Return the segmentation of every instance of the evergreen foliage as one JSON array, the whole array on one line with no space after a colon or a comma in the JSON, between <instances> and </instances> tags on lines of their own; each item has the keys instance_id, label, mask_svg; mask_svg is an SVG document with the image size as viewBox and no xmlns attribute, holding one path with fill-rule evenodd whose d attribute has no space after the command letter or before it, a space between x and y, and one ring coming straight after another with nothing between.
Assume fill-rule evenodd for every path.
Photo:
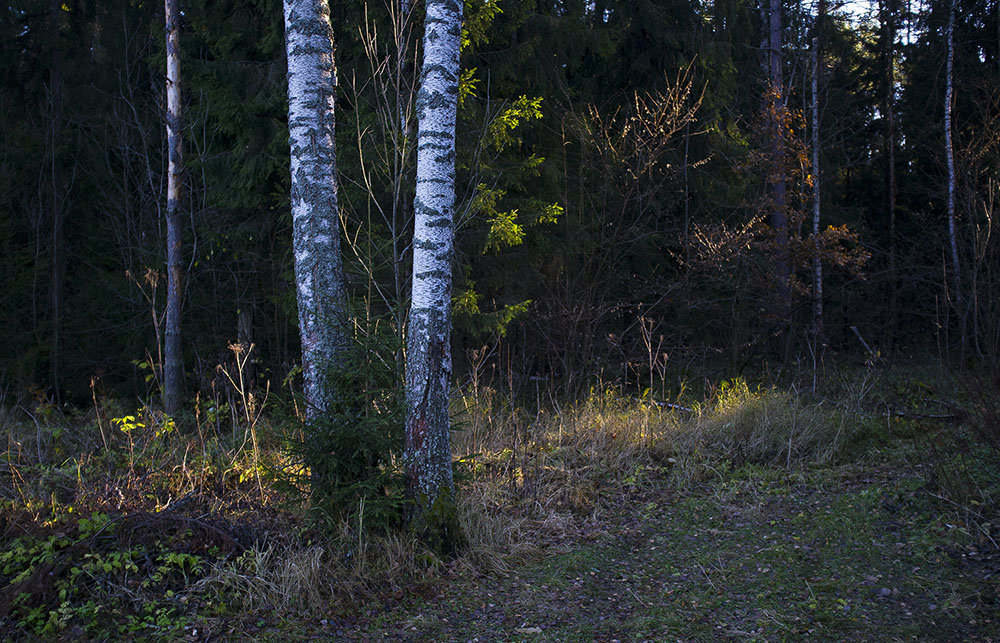
<instances>
[{"instance_id":1,"label":"evergreen foliage","mask_svg":"<svg viewBox=\"0 0 1000 643\"><path fill-rule=\"evenodd\" d=\"M402 447L403 399L392 356L396 349L396 337L390 333L379 332L358 338L347 352L342 364L330 366L326 378L338 393L324 413L311 423L306 434L298 421L290 421L285 437L287 446L295 461L311 464L309 469L290 469L276 472L277 478L292 488L308 492L312 505L320 517L333 526L344 521L361 529L380 530L399 526L405 505L404 484L400 462Z\"/></svg>"},{"instance_id":2,"label":"evergreen foliage","mask_svg":"<svg viewBox=\"0 0 1000 643\"><path fill-rule=\"evenodd\" d=\"M466 5L457 150L455 374L461 377L484 342L518 356L514 380L545 376L581 392L595 373L623 373L645 353L636 320L656 319L674 364L714 362L734 375L745 364L774 357L764 340L762 273L768 270L766 235L740 236L760 212L763 176L748 169L765 142L757 135L764 90L759 3L725 0L707 4L678 0L533 2L473 0ZM45 2L14 0L0 12L0 127L0 325L0 384L22 400L32 395L89 404L91 377L118 396L145 395L161 376L165 193L162 6L121 0L68 0L60 5L55 40ZM834 255L824 267L824 330L832 351L858 349L853 327L887 351L930 346L945 356L961 354L961 317L968 315L966 356L989 361L998 352L997 237L988 237L997 190L1000 59L997 0L959 0L956 13L953 129L958 177L956 217L966 310L941 278L946 201L942 127L946 1L913 5L885 0L864 13L831 5L823 27L823 81L820 86L822 221L839 233L831 251L871 254L863 268L839 269ZM255 385L278 387L299 360L288 196L285 72L281 2L183 0L182 38L187 181L183 221L185 363L195 391L210 395L215 368L242 329L252 331ZM337 141L348 290L400 337L405 333L412 246L413 145L394 156L407 126L412 136L414 81L422 55L416 36L424 6L415 4L396 47L393 3L352 0L331 6L339 77ZM646 98L663 94L686 68L695 96L705 93L693 120L665 140L653 171L637 175L619 145ZM801 113L809 100L808 43L814 6L785 5L783 65L789 114ZM51 275L54 252L64 252L60 396L53 388ZM61 133L54 141L49 70L54 51L63 59ZM52 241L52 176L65 176L63 245ZM795 353L803 354L811 312L801 291L791 312ZM891 216L887 206L888 108L893 108L896 206ZM699 236L716 244L726 259L711 262L698 253ZM799 192L810 173L805 165L789 170ZM384 93L400 73L402 93ZM402 350L393 359L402 377Z\"/></svg>"}]
</instances>

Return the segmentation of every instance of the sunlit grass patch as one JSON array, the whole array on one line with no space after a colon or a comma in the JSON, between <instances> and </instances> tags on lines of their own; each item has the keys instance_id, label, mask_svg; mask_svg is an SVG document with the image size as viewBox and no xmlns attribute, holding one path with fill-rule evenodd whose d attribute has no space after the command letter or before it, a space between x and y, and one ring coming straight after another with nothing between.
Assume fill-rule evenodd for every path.
<instances>
[{"instance_id":1,"label":"sunlit grass patch","mask_svg":"<svg viewBox=\"0 0 1000 643\"><path fill-rule=\"evenodd\" d=\"M560 510L586 514L599 505L598 500L639 490L657 480L666 479L679 488L746 464L776 465L787 468L825 464L847 456L870 426L862 414L803 399L788 392L772 389L751 389L742 379L722 384L708 400L685 407L623 397L612 390L598 391L582 402L552 414L540 409L533 417L522 410L512 410L489 394L480 402L463 400L467 425L456 440L456 453L470 462L474 477L493 480L506 496L506 505L531 504L537 512Z\"/></svg>"},{"instance_id":2,"label":"sunlit grass patch","mask_svg":"<svg viewBox=\"0 0 1000 643\"><path fill-rule=\"evenodd\" d=\"M774 465L825 464L841 455L858 430L862 430L861 417L813 402L806 402L788 392L771 389L751 390L743 380L722 385L714 398L669 437L678 452L689 458L700 454L710 460L729 461L737 466L747 463Z\"/></svg>"}]
</instances>

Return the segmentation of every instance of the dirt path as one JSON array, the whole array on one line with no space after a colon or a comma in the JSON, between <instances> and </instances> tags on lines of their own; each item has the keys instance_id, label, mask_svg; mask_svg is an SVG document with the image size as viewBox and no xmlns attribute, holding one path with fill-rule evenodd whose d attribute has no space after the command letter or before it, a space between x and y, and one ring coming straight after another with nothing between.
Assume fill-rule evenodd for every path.
<instances>
[{"instance_id":1,"label":"dirt path","mask_svg":"<svg viewBox=\"0 0 1000 643\"><path fill-rule=\"evenodd\" d=\"M599 529L504 577L455 579L424 599L412 599L357 626L327 623L325 633L340 638L423 640L800 640L998 640L998 578L989 571L995 565L938 513L917 472L895 464L870 464L795 473L760 468L741 470L691 493L675 494L661 486L602 518Z\"/></svg>"}]
</instances>

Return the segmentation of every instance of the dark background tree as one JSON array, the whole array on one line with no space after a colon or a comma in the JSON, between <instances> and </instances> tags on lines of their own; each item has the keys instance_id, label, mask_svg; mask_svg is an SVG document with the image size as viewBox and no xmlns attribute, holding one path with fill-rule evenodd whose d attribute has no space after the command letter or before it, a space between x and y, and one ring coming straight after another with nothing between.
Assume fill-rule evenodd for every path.
<instances>
[{"instance_id":1,"label":"dark background tree","mask_svg":"<svg viewBox=\"0 0 1000 643\"><path fill-rule=\"evenodd\" d=\"M503 369L514 387L541 376L578 393L597 375L635 385L648 368L641 320L654 320L672 370L733 373L806 355L813 322L810 159L806 126L810 96L810 28L817 8L796 3L666 0L570 2L472 0L468 4L457 149L458 222L455 261L455 375L461 379L474 367ZM153 394L163 385L166 285L165 41L161 7L121 0L13 0L0 15L0 280L0 386L18 396L80 403L90 399L91 378L114 395ZM944 111L949 0L907 6L887 0L854 14L831 2L822 28L818 108L822 201L823 329L829 357L861 350L851 327L890 357L932 348L954 364L995 359L1000 348L997 238L985 236L997 190L1000 65L997 0L955 0L952 124L955 165L955 237L962 273L955 284L948 238ZM282 14L278 0L182 1L181 52L185 65L184 124L187 163L181 207L185 369L192 389L210 390L231 341L253 341L255 382L278 390L299 359L292 258ZM412 156L401 155L398 170L367 182L373 132L387 132L362 25L368 20L386 52L397 49L389 4L352 0L332 7L339 70L338 131L347 284L352 308L368 320L391 316L394 333L404 332L410 237L402 218L381 220L374 204L406 203L412 188ZM781 74L782 147L760 134L767 87ZM787 260L787 346L775 351L775 269ZM787 250L769 205L767 185L786 184ZM761 43L781 39L780 59L764 70ZM698 104L693 116L655 132L656 114L685 115ZM409 24L421 24L424 6L417 3ZM761 19L781 11L781 26Z\"/></svg>"}]
</instances>

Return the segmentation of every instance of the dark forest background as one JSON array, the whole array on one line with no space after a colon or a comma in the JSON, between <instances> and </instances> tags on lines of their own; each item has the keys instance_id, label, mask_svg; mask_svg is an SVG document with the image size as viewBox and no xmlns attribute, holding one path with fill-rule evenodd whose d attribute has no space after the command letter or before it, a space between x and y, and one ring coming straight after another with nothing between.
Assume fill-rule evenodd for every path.
<instances>
[{"instance_id":1,"label":"dark forest background","mask_svg":"<svg viewBox=\"0 0 1000 643\"><path fill-rule=\"evenodd\" d=\"M744 0L468 1L459 151L455 354L460 378L499 372L515 386L546 379L572 396L597 377L635 387L706 373L732 376L767 363L803 370L870 349L884 357L939 358L950 364L996 363L1000 345L1000 241L992 230L1000 158L1000 1L956 1L953 134L956 165L956 236L962 269L956 293L948 247L944 110L948 3L887 1L845 9L831 3L817 24L817 7L787 1L783 7L783 137L792 287L790 311L774 303L775 234L768 226L769 145L762 7ZM0 384L3 394L83 403L98 394L147 396L159 386L165 280L164 36L161 4L134 0L15 1L6 3L0 21ZM282 6L277 0L189 0L181 3L185 117L184 356L189 391L209 389L233 342L253 343L253 378L277 391L299 361L291 241ZM405 322L412 154L398 154L399 106L407 104L409 62L398 58L388 4L348 0L332 4L339 74L338 153L344 252L359 338L398 335ZM820 327L813 309L811 181L822 188L824 312ZM810 42L821 42L819 92L821 173L814 178L810 162Z\"/></svg>"}]
</instances>

